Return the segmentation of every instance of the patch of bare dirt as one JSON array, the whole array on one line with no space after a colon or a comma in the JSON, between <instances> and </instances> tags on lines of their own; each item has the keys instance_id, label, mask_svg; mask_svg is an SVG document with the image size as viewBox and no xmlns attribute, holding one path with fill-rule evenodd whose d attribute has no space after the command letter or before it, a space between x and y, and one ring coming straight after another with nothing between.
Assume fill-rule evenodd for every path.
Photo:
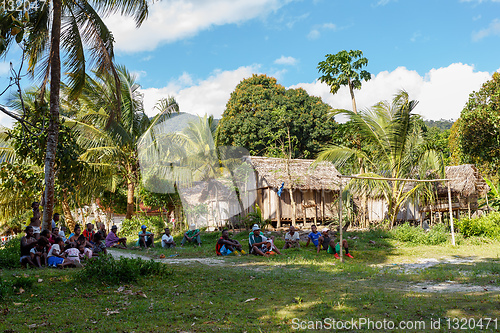
<instances>
[{"instance_id":1,"label":"patch of bare dirt","mask_svg":"<svg viewBox=\"0 0 500 333\"><path fill-rule=\"evenodd\" d=\"M207 265L211 266L224 264L224 260L220 258L170 258L165 258L161 259L157 258L152 260L159 262L170 264L190 264L196 262ZM120 251L108 249L108 253L112 255L116 259L123 257L132 259L137 258L135 259L151 260L151 258L146 256L134 253Z\"/></svg>"},{"instance_id":2,"label":"patch of bare dirt","mask_svg":"<svg viewBox=\"0 0 500 333\"><path fill-rule=\"evenodd\" d=\"M419 292L438 293L444 293L467 292L500 292L500 287L488 285L482 286L467 284L461 284L456 282L450 281L439 283L434 283L430 282L420 283L414 285L410 287L410 290Z\"/></svg>"}]
</instances>

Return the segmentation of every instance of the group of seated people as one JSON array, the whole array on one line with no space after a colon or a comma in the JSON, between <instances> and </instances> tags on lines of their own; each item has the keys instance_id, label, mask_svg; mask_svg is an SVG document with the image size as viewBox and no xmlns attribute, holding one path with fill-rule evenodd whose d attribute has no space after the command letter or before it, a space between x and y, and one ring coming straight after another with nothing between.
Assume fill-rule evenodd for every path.
<instances>
[{"instance_id":1,"label":"group of seated people","mask_svg":"<svg viewBox=\"0 0 500 333\"><path fill-rule=\"evenodd\" d=\"M338 260L341 249L339 243L335 241L336 231L331 238L329 228L324 228L321 233L317 229L316 225L313 225L307 239L306 247L312 242L316 248L318 253L322 250L326 250L328 254L333 254ZM256 223L252 228L252 231L249 235L249 248L251 254L263 256L268 256L276 254L280 255L281 253L275 245L273 236L267 238ZM229 231L225 229L216 244L215 250L217 255L223 256L232 254L237 255L245 254L241 244L236 240L229 238ZM294 248L292 247L300 248L300 237L299 233L294 226L290 226L289 230L285 235L285 244L283 249ZM345 255L350 258L354 258L349 252L347 241L343 239L342 246L345 250Z\"/></svg>"},{"instance_id":2,"label":"group of seated people","mask_svg":"<svg viewBox=\"0 0 500 333\"><path fill-rule=\"evenodd\" d=\"M67 266L76 267L82 267L81 260L95 258L103 255L107 255L107 248L111 247L126 248L126 238L117 236L117 226L113 226L108 235L103 224L97 232L95 232L93 223L88 223L85 230L82 233L80 225L75 226L73 233L66 237L64 225L60 229L56 226L50 231L46 229L35 235L33 226L30 225L25 228L25 236L21 238L20 252L21 252L20 262L23 267L29 266L40 268L44 266L63 268Z\"/></svg>"}]
</instances>

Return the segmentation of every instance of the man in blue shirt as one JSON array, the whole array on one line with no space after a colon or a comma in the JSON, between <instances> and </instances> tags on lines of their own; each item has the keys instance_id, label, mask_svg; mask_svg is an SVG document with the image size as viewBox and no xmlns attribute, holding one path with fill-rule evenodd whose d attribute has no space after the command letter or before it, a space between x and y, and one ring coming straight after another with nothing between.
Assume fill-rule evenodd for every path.
<instances>
[{"instance_id":1,"label":"man in blue shirt","mask_svg":"<svg viewBox=\"0 0 500 333\"><path fill-rule=\"evenodd\" d=\"M308 235L308 239L306 244L306 248L308 246L310 242L312 242L316 248L318 253L320 252L320 249L319 238L321 235L321 234L317 229L316 225L312 225L311 227L311 231Z\"/></svg>"}]
</instances>

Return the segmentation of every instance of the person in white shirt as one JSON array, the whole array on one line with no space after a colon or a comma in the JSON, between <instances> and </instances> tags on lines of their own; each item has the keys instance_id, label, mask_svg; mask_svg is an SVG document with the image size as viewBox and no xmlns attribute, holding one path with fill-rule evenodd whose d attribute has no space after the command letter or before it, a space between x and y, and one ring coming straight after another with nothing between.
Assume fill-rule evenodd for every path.
<instances>
[{"instance_id":1,"label":"person in white shirt","mask_svg":"<svg viewBox=\"0 0 500 333\"><path fill-rule=\"evenodd\" d=\"M294 226L290 226L289 231L289 232L285 234L285 244L283 248L284 249L295 247L300 248L300 237L298 232L296 231Z\"/></svg>"},{"instance_id":2,"label":"person in white shirt","mask_svg":"<svg viewBox=\"0 0 500 333\"><path fill-rule=\"evenodd\" d=\"M170 229L169 228L165 228L165 232L163 236L162 237L162 241L161 243L163 248L175 248L175 244L176 245L173 238L170 233Z\"/></svg>"}]
</instances>

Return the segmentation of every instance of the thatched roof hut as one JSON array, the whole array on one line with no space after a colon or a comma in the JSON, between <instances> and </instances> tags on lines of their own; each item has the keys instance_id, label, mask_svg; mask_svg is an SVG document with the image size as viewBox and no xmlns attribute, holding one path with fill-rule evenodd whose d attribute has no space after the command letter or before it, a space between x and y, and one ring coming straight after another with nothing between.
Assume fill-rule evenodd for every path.
<instances>
[{"instance_id":1,"label":"thatched roof hut","mask_svg":"<svg viewBox=\"0 0 500 333\"><path fill-rule=\"evenodd\" d=\"M261 209L263 218L278 222L277 226L281 226L281 221L291 221L293 216L293 206L290 194L291 190L295 204L295 216L297 221L310 222L327 221L337 215L335 201L338 196L340 189L339 185L341 180L337 175L341 175L331 163L325 162L314 164L315 160L297 159L288 160L278 158L256 157L246 157L245 161L250 164L255 171L257 194L257 203ZM279 196L278 190L284 182L284 189ZM289 163L290 177L287 172L287 163Z\"/></svg>"},{"instance_id":2,"label":"thatched roof hut","mask_svg":"<svg viewBox=\"0 0 500 333\"><path fill-rule=\"evenodd\" d=\"M478 169L473 164L463 164L465 165L453 166L447 166L445 169L445 174L446 178L451 180L450 184L450 188L453 194L462 197L481 196L485 196L489 189L488 185L480 174ZM445 192L447 193L447 187L441 183L438 188L438 193Z\"/></svg>"},{"instance_id":3,"label":"thatched roof hut","mask_svg":"<svg viewBox=\"0 0 500 333\"><path fill-rule=\"evenodd\" d=\"M258 175L258 184L257 188L273 188L278 189L284 181L284 188L289 189L290 187L304 191L313 190L322 190L339 191L339 186L340 178L336 176L340 174L333 164L327 162L323 162L313 165L316 160L304 159L291 159L289 163L291 179L291 185L286 171L286 159L264 157L253 157L246 157L246 161L252 165Z\"/></svg>"},{"instance_id":4,"label":"thatched roof hut","mask_svg":"<svg viewBox=\"0 0 500 333\"><path fill-rule=\"evenodd\" d=\"M450 188L452 199L452 211L458 211L467 210L471 215L471 210L478 210L478 197L485 197L489 189L488 185L480 174L479 170L472 164L466 164L462 165L445 167L445 175L446 179L450 179ZM429 203L421 208L421 212L447 212L449 209L447 184L441 182L436 184L437 199L434 203Z\"/></svg>"}]
</instances>

